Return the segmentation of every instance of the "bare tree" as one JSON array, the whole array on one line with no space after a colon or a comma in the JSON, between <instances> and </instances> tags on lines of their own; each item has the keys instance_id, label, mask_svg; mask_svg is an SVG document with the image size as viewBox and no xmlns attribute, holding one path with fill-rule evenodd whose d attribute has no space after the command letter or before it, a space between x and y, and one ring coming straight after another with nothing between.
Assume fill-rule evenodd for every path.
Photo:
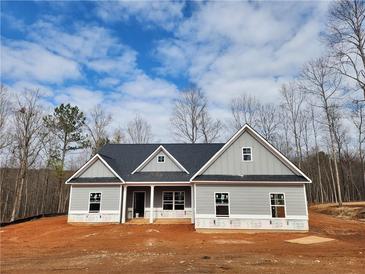
<instances>
[{"instance_id":1,"label":"bare tree","mask_svg":"<svg viewBox=\"0 0 365 274\"><path fill-rule=\"evenodd\" d=\"M127 129L127 133L129 138L129 142L135 144L143 144L151 142L152 138L151 126L148 122L144 120L141 116L137 115L133 118L133 120L128 123Z\"/></svg>"},{"instance_id":2,"label":"bare tree","mask_svg":"<svg viewBox=\"0 0 365 274\"><path fill-rule=\"evenodd\" d=\"M304 91L315 98L318 104L317 107L321 108L325 117L325 123L328 131L330 144L330 149L334 166L334 170L335 174L334 178L336 183L339 205L342 205L342 197L337 158L335 134L335 126L333 116L335 104L332 101L339 91L341 83L341 76L329 64L329 60L326 56L309 62L304 68L301 77L301 86Z\"/></svg>"},{"instance_id":3,"label":"bare tree","mask_svg":"<svg viewBox=\"0 0 365 274\"><path fill-rule=\"evenodd\" d=\"M9 138L8 125L9 127L8 120L10 116L10 102L8 98L8 91L6 87L2 85L1 84L0 95L0 151L6 147L10 145L11 138Z\"/></svg>"},{"instance_id":4,"label":"bare tree","mask_svg":"<svg viewBox=\"0 0 365 274\"><path fill-rule=\"evenodd\" d=\"M199 90L191 89L182 93L175 103L172 115L170 121L173 127L173 131L175 136L178 140L184 141L190 143L196 143L200 137L201 132L199 128L200 128L202 118L205 113L207 105L207 101L205 95Z\"/></svg>"},{"instance_id":5,"label":"bare tree","mask_svg":"<svg viewBox=\"0 0 365 274\"><path fill-rule=\"evenodd\" d=\"M287 114L290 121L289 125L291 129L293 134L296 152L296 156L298 160L299 166L301 168L302 156L301 140L300 136L299 121L301 118L301 113L305 98L304 94L298 86L297 82L290 82L288 85L284 84L280 90L283 102L282 105Z\"/></svg>"},{"instance_id":6,"label":"bare tree","mask_svg":"<svg viewBox=\"0 0 365 274\"><path fill-rule=\"evenodd\" d=\"M101 105L96 105L90 112L90 117L87 121L86 126L90 135L90 143L92 151L92 155L96 154L97 151L104 145L109 142L108 132L108 128L112 120L111 115L106 113L103 109Z\"/></svg>"},{"instance_id":7,"label":"bare tree","mask_svg":"<svg viewBox=\"0 0 365 274\"><path fill-rule=\"evenodd\" d=\"M274 143L280 123L278 115L278 110L277 112L278 107L273 104L268 103L270 104L260 104L259 109L257 121L257 127L258 129L261 133L269 142Z\"/></svg>"},{"instance_id":8,"label":"bare tree","mask_svg":"<svg viewBox=\"0 0 365 274\"><path fill-rule=\"evenodd\" d=\"M14 221L20 211L21 201L24 186L26 183L28 171L30 167L34 165L42 148L42 142L45 137L45 133L43 125L42 114L41 108L39 104L39 100L40 98L38 90L27 90L22 94L22 98L18 96L14 111L14 119L13 124L12 137L14 140L14 152L19 168L17 176L15 191L15 199L10 221Z\"/></svg>"},{"instance_id":9,"label":"bare tree","mask_svg":"<svg viewBox=\"0 0 365 274\"><path fill-rule=\"evenodd\" d=\"M204 111L201 117L200 126L200 130L203 137L203 142L206 143L211 143L216 141L219 139L221 131L223 127L223 125L220 120L214 120L212 119L207 111Z\"/></svg>"},{"instance_id":10,"label":"bare tree","mask_svg":"<svg viewBox=\"0 0 365 274\"><path fill-rule=\"evenodd\" d=\"M360 160L362 176L364 191L365 189L365 170L364 161L363 146L365 142L365 106L363 102L356 102L354 107L352 109L351 115L351 119L357 131L357 136L358 152Z\"/></svg>"},{"instance_id":11,"label":"bare tree","mask_svg":"<svg viewBox=\"0 0 365 274\"><path fill-rule=\"evenodd\" d=\"M119 127L115 129L114 130L111 137L111 143L117 144L122 143L123 143L127 140L126 139L125 135L121 127Z\"/></svg>"},{"instance_id":12,"label":"bare tree","mask_svg":"<svg viewBox=\"0 0 365 274\"><path fill-rule=\"evenodd\" d=\"M231 104L231 111L233 118L233 125L236 130L239 130L246 123L254 127L256 126L257 118L258 113L260 109L260 105L256 98L249 95L242 95L242 96L232 99Z\"/></svg>"},{"instance_id":13,"label":"bare tree","mask_svg":"<svg viewBox=\"0 0 365 274\"><path fill-rule=\"evenodd\" d=\"M365 2L362 0L341 0L333 3L330 8L329 15L328 30L327 41L332 51L335 61L336 66L342 74L355 82L357 87L361 89L365 100L365 51L364 47L365 43Z\"/></svg>"}]
</instances>

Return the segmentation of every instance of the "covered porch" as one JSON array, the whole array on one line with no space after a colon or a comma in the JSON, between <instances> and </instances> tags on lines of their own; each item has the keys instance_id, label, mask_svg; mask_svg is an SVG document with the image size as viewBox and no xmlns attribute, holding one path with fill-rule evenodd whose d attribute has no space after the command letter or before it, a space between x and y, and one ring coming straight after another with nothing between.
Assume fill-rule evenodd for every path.
<instances>
[{"instance_id":1,"label":"covered porch","mask_svg":"<svg viewBox=\"0 0 365 274\"><path fill-rule=\"evenodd\" d=\"M156 223L160 224L167 223L194 223L194 214L193 210L194 206L194 194L193 185L180 183L178 184L152 184L148 185L144 184L132 184L122 185L123 189L121 215L121 223L137 224L152 223Z\"/></svg>"}]
</instances>

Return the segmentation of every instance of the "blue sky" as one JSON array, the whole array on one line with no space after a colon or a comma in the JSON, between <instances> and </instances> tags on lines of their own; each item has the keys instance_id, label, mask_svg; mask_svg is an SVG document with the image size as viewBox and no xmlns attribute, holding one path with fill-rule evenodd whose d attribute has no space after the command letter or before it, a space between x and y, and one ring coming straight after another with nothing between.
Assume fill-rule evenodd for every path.
<instances>
[{"instance_id":1,"label":"blue sky","mask_svg":"<svg viewBox=\"0 0 365 274\"><path fill-rule=\"evenodd\" d=\"M212 115L225 121L230 119L229 103L231 99L242 94L250 94L265 102L278 102L278 91L280 86L294 77L305 62L320 55L324 48L319 39L326 18L327 2L168 2L97 2L75 1L42 2L22 1L9 2L1 1L1 80L12 92L21 93L26 88L39 88L44 96L44 105L50 109L60 103L76 104L86 112L99 103L113 116L113 127L125 127L128 120L138 113L151 123L155 141L173 141L169 121L173 101L183 89L193 85L201 89L208 97Z\"/></svg>"}]
</instances>

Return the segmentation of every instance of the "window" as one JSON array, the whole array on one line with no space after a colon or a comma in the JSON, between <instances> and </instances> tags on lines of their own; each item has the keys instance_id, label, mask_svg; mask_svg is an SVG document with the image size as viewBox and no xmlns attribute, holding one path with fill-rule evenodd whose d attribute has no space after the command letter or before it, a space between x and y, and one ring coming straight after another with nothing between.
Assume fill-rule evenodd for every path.
<instances>
[{"instance_id":1,"label":"window","mask_svg":"<svg viewBox=\"0 0 365 274\"><path fill-rule=\"evenodd\" d=\"M92 213L96 213L100 212L101 197L101 193L90 193L89 204L89 212Z\"/></svg>"},{"instance_id":2,"label":"window","mask_svg":"<svg viewBox=\"0 0 365 274\"><path fill-rule=\"evenodd\" d=\"M227 193L215 193L215 200L216 216L219 217L229 217L229 194Z\"/></svg>"},{"instance_id":3,"label":"window","mask_svg":"<svg viewBox=\"0 0 365 274\"><path fill-rule=\"evenodd\" d=\"M165 161L165 156L163 155L159 155L157 158L157 162L160 163L164 163Z\"/></svg>"},{"instance_id":4,"label":"window","mask_svg":"<svg viewBox=\"0 0 365 274\"><path fill-rule=\"evenodd\" d=\"M283 193L279 193L275 194L270 194L271 204L271 210L272 218L285 218L285 198Z\"/></svg>"},{"instance_id":5,"label":"window","mask_svg":"<svg viewBox=\"0 0 365 274\"><path fill-rule=\"evenodd\" d=\"M242 150L242 160L245 161L252 161L252 149L249 147L243 147Z\"/></svg>"},{"instance_id":6,"label":"window","mask_svg":"<svg viewBox=\"0 0 365 274\"><path fill-rule=\"evenodd\" d=\"M183 191L176 191L174 192L163 192L163 210L184 210L185 206L185 192Z\"/></svg>"}]
</instances>

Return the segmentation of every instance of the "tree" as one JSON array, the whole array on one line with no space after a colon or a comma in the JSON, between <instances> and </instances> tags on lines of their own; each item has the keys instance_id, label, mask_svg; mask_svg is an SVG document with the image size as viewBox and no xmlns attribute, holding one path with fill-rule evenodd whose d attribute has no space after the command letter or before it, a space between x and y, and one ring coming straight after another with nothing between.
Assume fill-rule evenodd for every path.
<instances>
[{"instance_id":1,"label":"tree","mask_svg":"<svg viewBox=\"0 0 365 274\"><path fill-rule=\"evenodd\" d=\"M101 106L102 105L97 105L92 109L90 113L90 117L86 124L88 131L90 135L90 143L92 151L92 155L96 154L97 151L105 144L110 142L107 131L112 119L111 115L106 113Z\"/></svg>"},{"instance_id":2,"label":"tree","mask_svg":"<svg viewBox=\"0 0 365 274\"><path fill-rule=\"evenodd\" d=\"M302 159L301 139L300 136L299 121L301 118L301 113L304 102L305 97L303 92L301 91L296 82L291 82L288 84L284 84L281 88L280 92L283 100L282 104L283 108L287 114L290 121L289 125L293 134L295 146L296 156L299 163L299 167L301 167Z\"/></svg>"},{"instance_id":3,"label":"tree","mask_svg":"<svg viewBox=\"0 0 365 274\"><path fill-rule=\"evenodd\" d=\"M346 0L341 0L333 3L329 11L328 31L326 38L333 55L335 63L335 67L345 76L354 81L357 87L362 91L364 99L365 101L365 51L364 47L365 43L365 2L362 0L354 0L350 1Z\"/></svg>"},{"instance_id":4,"label":"tree","mask_svg":"<svg viewBox=\"0 0 365 274\"><path fill-rule=\"evenodd\" d=\"M59 171L60 191L61 196L64 177L65 163L65 159L68 152L84 148L89 145L87 136L84 132L85 126L85 115L75 106L61 104L61 105L55 108L53 114L45 116L43 119L45 125L53 136L57 139L57 146L53 150L53 157L54 168ZM62 211L63 201L63 196L59 200L59 211Z\"/></svg>"},{"instance_id":5,"label":"tree","mask_svg":"<svg viewBox=\"0 0 365 274\"><path fill-rule=\"evenodd\" d=\"M14 146L13 151L19 167L17 177L15 189L15 198L10 221L14 221L20 211L23 189L26 182L29 168L35 164L40 152L42 148L42 142L46 135L42 120L42 113L39 101L40 98L38 90L25 90L21 97L17 97L17 100L14 111L13 122L12 137L14 141Z\"/></svg>"},{"instance_id":6,"label":"tree","mask_svg":"<svg viewBox=\"0 0 365 274\"><path fill-rule=\"evenodd\" d=\"M260 104L258 114L257 123L257 127L260 132L269 142L274 143L280 123L277 110L278 107L273 104L268 103L270 104Z\"/></svg>"},{"instance_id":7,"label":"tree","mask_svg":"<svg viewBox=\"0 0 365 274\"><path fill-rule=\"evenodd\" d=\"M8 98L8 91L6 87L2 85L1 84L0 95L0 151L6 147L10 145L10 141L8 127L9 126L8 122L7 122L10 116L10 102Z\"/></svg>"},{"instance_id":8,"label":"tree","mask_svg":"<svg viewBox=\"0 0 365 274\"><path fill-rule=\"evenodd\" d=\"M309 95L314 97L314 101L318 103L317 107L321 108L325 118L325 124L328 131L330 144L330 149L334 166L335 178L339 205L342 206L342 197L337 158L335 139L336 130L334 121L335 105L333 101L332 101L339 91L342 79L339 73L332 67L330 65L328 57L323 57L309 62L303 69L301 77L301 88Z\"/></svg>"},{"instance_id":9,"label":"tree","mask_svg":"<svg viewBox=\"0 0 365 274\"><path fill-rule=\"evenodd\" d=\"M129 142L135 144L145 144L151 142L152 138L151 126L148 122L144 120L141 116L137 115L128 123L127 129L127 133L129 138Z\"/></svg>"},{"instance_id":10,"label":"tree","mask_svg":"<svg viewBox=\"0 0 365 274\"><path fill-rule=\"evenodd\" d=\"M172 116L170 120L173 127L174 134L177 139L190 143L196 143L200 137L201 133L200 128L202 119L208 120L206 116L203 119L203 115L208 115L204 112L206 112L207 100L203 93L199 90L192 89L181 93L180 97L175 102L173 111Z\"/></svg>"},{"instance_id":11,"label":"tree","mask_svg":"<svg viewBox=\"0 0 365 274\"><path fill-rule=\"evenodd\" d=\"M243 125L247 123L253 127L257 126L256 125L257 119L258 112L259 114L260 105L256 98L249 95L242 95L242 96L232 99L231 104L231 111L233 118L233 125L236 130L238 130L243 127Z\"/></svg>"},{"instance_id":12,"label":"tree","mask_svg":"<svg viewBox=\"0 0 365 274\"><path fill-rule=\"evenodd\" d=\"M122 143L123 143L127 140L126 139L125 135L123 131L119 126L118 128L114 129L113 134L112 132L111 143L117 144Z\"/></svg>"},{"instance_id":13,"label":"tree","mask_svg":"<svg viewBox=\"0 0 365 274\"><path fill-rule=\"evenodd\" d=\"M365 191L365 167L364 162L363 145L365 142L365 104L362 102L357 101L351 111L351 119L357 131L357 136L358 152L360 160L362 176L363 186Z\"/></svg>"},{"instance_id":14,"label":"tree","mask_svg":"<svg viewBox=\"0 0 365 274\"><path fill-rule=\"evenodd\" d=\"M213 120L210 116L207 111L204 111L201 118L200 125L200 130L203 137L203 142L206 143L210 143L214 142L218 140L220 136L220 133L223 127L223 125L220 120Z\"/></svg>"}]
</instances>

